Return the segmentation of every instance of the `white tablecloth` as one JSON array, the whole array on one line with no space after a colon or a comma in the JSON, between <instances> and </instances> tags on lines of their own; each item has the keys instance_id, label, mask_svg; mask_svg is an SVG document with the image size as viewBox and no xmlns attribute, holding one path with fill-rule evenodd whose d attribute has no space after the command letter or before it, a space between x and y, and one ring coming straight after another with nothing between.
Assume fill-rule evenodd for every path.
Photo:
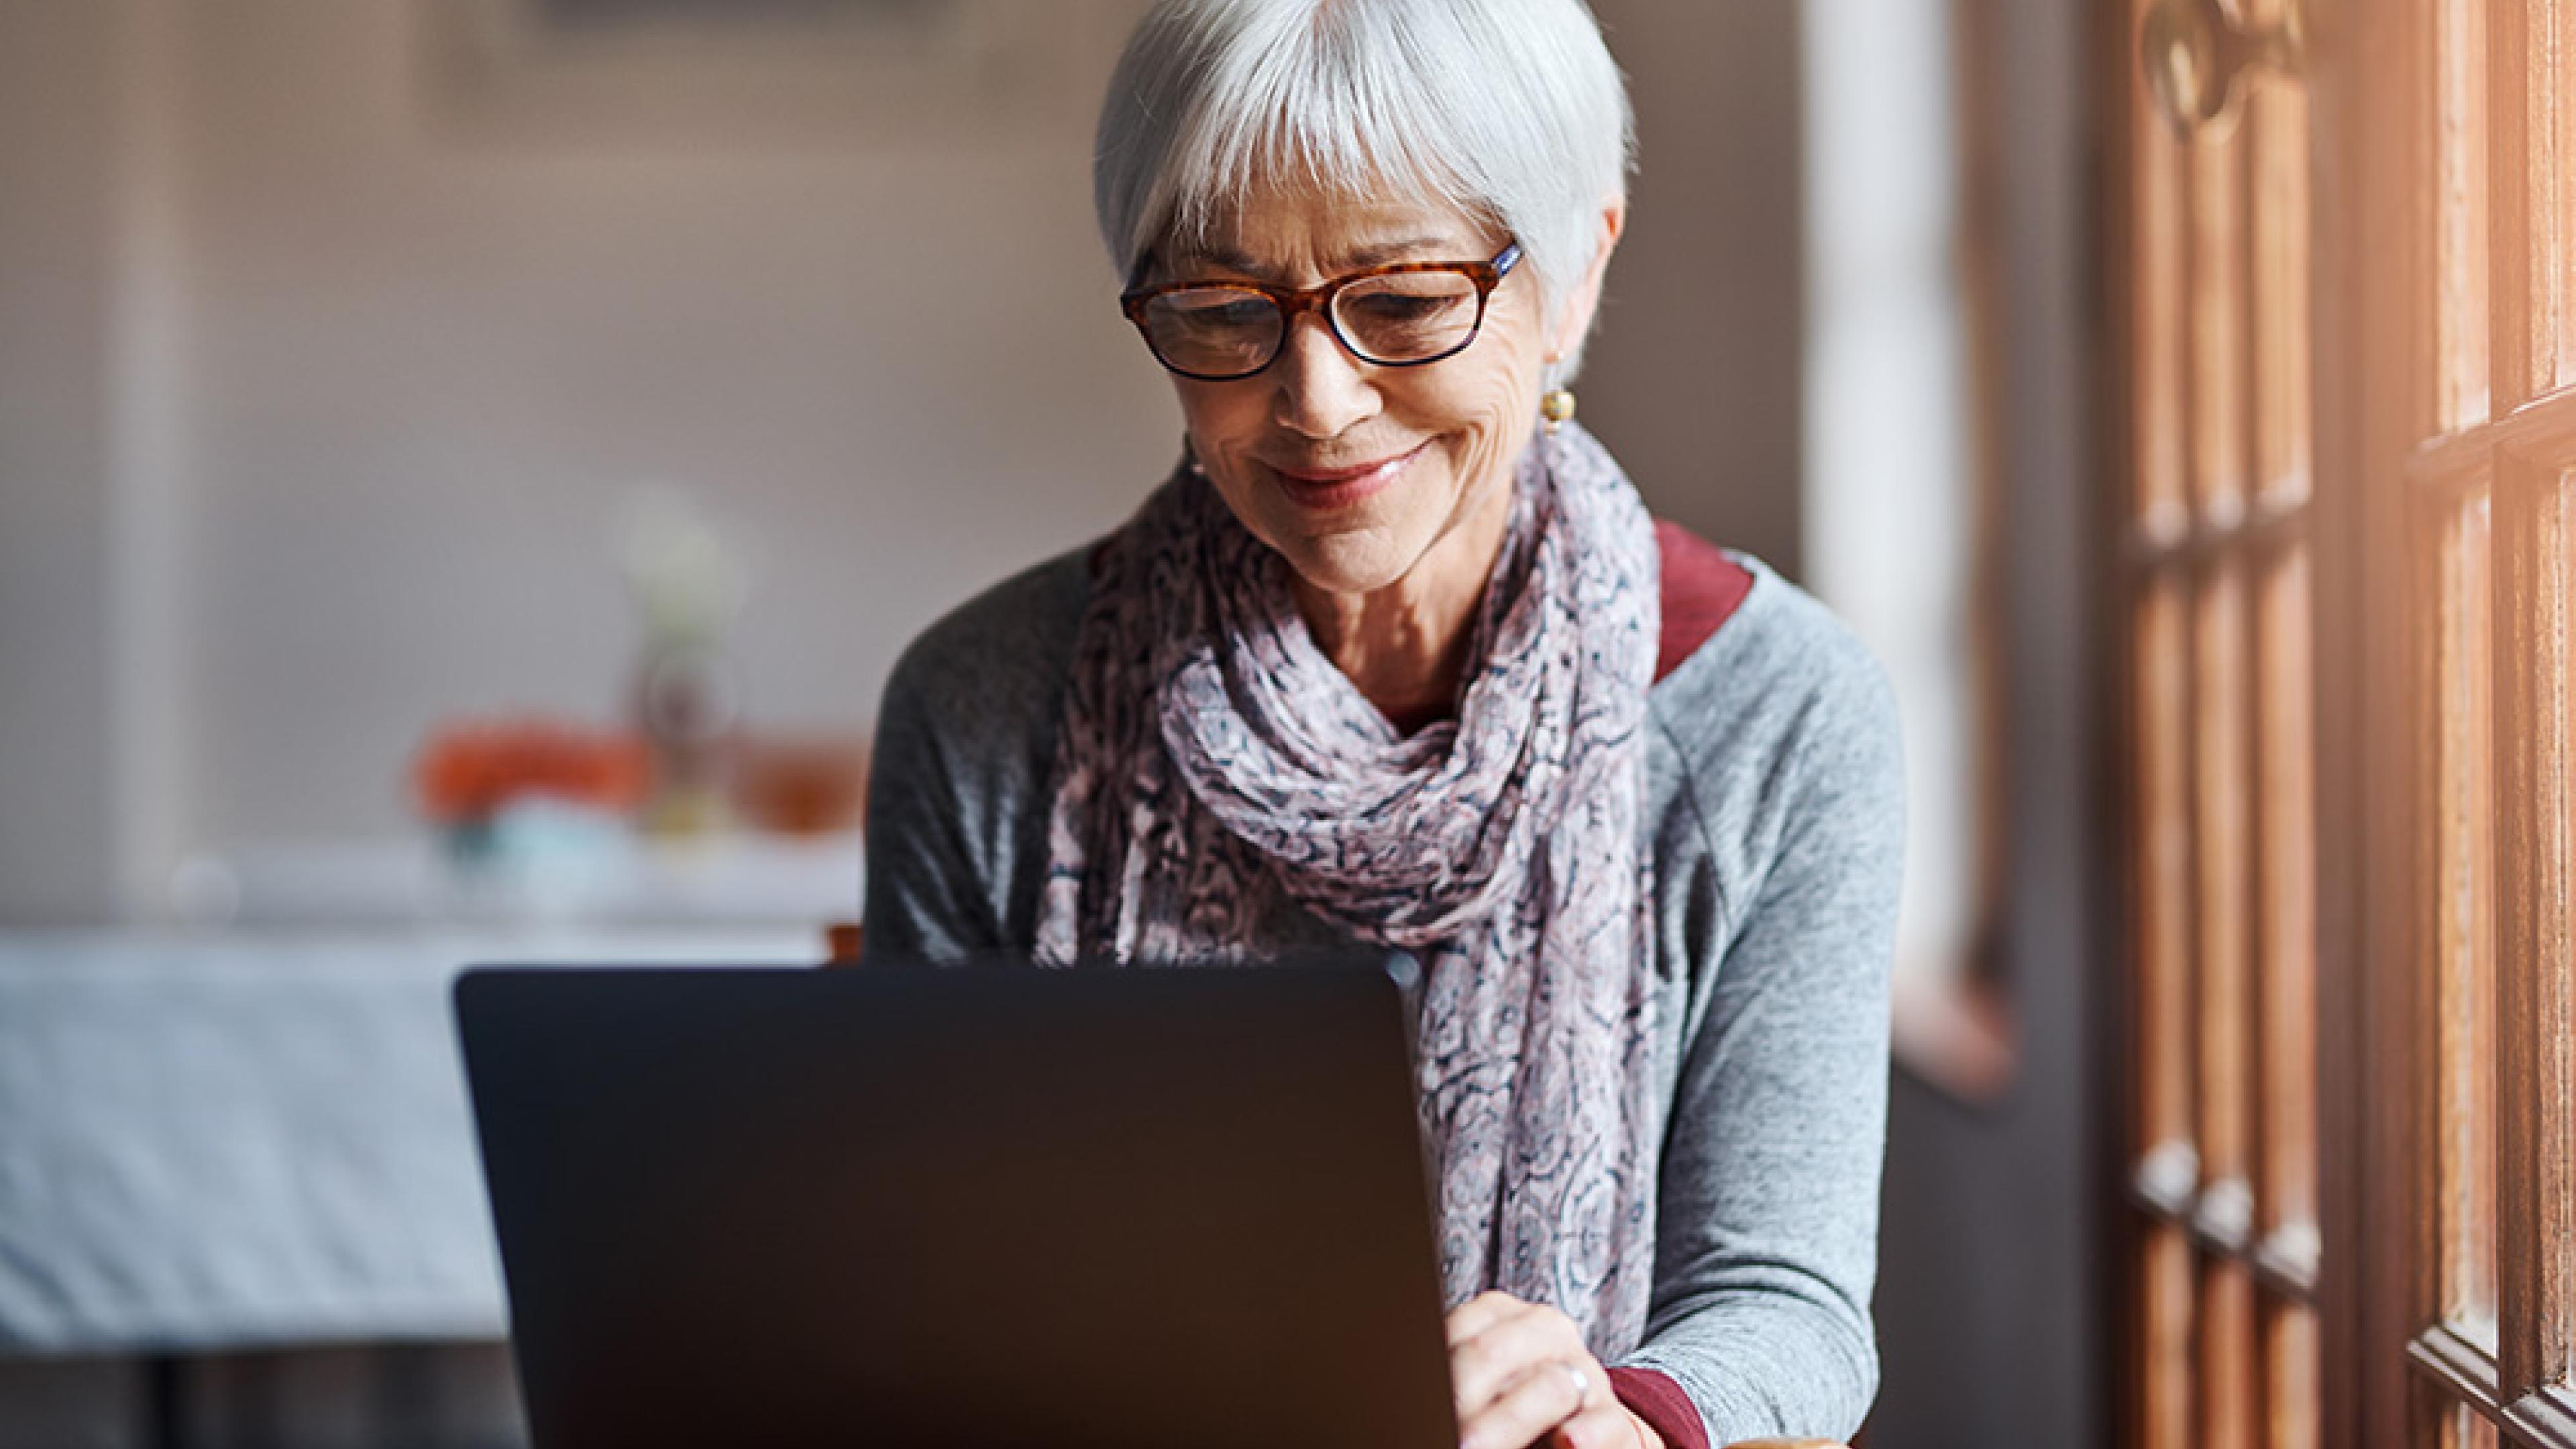
<instances>
[{"instance_id":1,"label":"white tablecloth","mask_svg":"<svg viewBox=\"0 0 2576 1449\"><path fill-rule=\"evenodd\" d=\"M459 967L475 962L812 963L820 954L814 932L785 930L712 936L437 934L320 939L0 933L0 1354L206 1350L301 1343L502 1337L507 1319L446 991Z\"/></svg>"}]
</instances>

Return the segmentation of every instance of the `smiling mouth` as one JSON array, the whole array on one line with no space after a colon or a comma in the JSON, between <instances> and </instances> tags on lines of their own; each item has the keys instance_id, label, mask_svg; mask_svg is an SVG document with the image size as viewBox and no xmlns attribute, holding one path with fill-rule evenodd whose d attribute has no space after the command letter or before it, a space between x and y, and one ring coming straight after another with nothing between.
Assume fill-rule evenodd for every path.
<instances>
[{"instance_id":1,"label":"smiling mouth","mask_svg":"<svg viewBox=\"0 0 2576 1449\"><path fill-rule=\"evenodd\" d=\"M1291 500L1309 509L1328 510L1349 507L1386 488L1396 481L1429 446L1428 440L1405 453L1371 463L1340 469L1292 469L1273 464L1269 467Z\"/></svg>"}]
</instances>

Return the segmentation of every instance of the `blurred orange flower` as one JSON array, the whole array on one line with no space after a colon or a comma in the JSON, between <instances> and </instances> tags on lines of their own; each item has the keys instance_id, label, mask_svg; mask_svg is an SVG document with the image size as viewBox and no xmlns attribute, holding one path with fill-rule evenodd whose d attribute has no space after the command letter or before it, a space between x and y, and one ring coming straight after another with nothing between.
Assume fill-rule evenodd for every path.
<instances>
[{"instance_id":1,"label":"blurred orange flower","mask_svg":"<svg viewBox=\"0 0 2576 1449\"><path fill-rule=\"evenodd\" d=\"M596 730L539 717L459 722L435 729L412 764L414 802L428 819L445 827L483 822L514 800L533 795L619 814L634 811L645 798L650 782L650 755L641 739L622 731Z\"/></svg>"}]
</instances>

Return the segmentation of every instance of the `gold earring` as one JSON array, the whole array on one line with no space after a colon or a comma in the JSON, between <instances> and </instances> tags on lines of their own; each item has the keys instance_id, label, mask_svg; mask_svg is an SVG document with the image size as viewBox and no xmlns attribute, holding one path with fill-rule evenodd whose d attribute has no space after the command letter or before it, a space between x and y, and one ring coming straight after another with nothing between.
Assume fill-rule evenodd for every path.
<instances>
[{"instance_id":1,"label":"gold earring","mask_svg":"<svg viewBox=\"0 0 2576 1449\"><path fill-rule=\"evenodd\" d=\"M1576 395L1557 380L1555 366L1550 366L1548 385L1540 400L1540 412L1547 434L1552 436L1558 433L1562 425L1574 417L1576 410Z\"/></svg>"}]
</instances>

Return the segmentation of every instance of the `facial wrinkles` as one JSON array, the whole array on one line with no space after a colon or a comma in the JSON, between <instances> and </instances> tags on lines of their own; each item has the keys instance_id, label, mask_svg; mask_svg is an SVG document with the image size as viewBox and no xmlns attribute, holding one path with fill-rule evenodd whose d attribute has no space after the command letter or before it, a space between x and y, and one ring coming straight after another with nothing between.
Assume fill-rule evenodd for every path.
<instances>
[{"instance_id":1,"label":"facial wrinkles","mask_svg":"<svg viewBox=\"0 0 2576 1449\"><path fill-rule=\"evenodd\" d=\"M1508 494L1509 471L1527 432L1525 391L1534 397L1538 342L1533 283L1523 269L1494 292L1481 335L1460 355L1420 368L1388 368L1362 362L1342 348L1317 315L1301 317L1270 368L1248 380L1178 385L1197 453L1239 518L1290 562L1309 588L1364 591L1394 586L1493 510L1478 507L1496 490ZM1461 260L1491 256L1501 243L1465 218L1424 208L1275 196L1257 199L1173 266L1175 277L1241 276L1305 288L1378 260ZM1295 502L1274 469L1331 472L1406 455L1422 451L1390 487L1349 507L1317 511ZM1437 572L1467 574L1466 561L1441 559Z\"/></svg>"}]
</instances>

